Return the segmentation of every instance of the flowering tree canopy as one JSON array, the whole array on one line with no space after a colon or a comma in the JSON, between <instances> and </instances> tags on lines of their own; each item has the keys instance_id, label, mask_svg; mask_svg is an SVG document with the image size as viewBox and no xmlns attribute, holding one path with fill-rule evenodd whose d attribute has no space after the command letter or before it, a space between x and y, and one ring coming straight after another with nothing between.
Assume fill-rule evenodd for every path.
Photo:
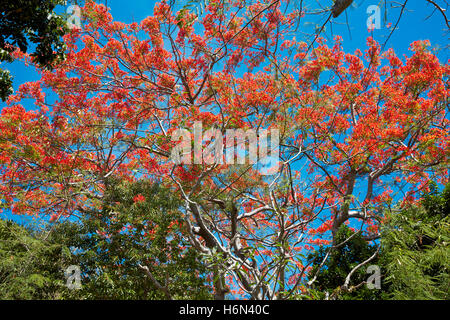
<instances>
[{"instance_id":1,"label":"flowering tree canopy","mask_svg":"<svg viewBox=\"0 0 450 320\"><path fill-rule=\"evenodd\" d=\"M39 81L26 83L10 98L0 117L0 198L4 207L11 208L16 215L79 216L101 206L108 176L132 182L143 179L169 187L182 201L183 229L192 247L202 253L213 272L216 298L222 298L228 292L258 299L286 298L303 293L315 280L304 254L320 245L337 246L335 234L344 223L362 233L367 241L375 241L384 218L383 210L399 199L408 204L414 202L418 191L427 189L429 180L446 183L449 177L449 64L442 64L428 49L428 41L412 42L409 57L399 58L392 49L382 52L379 43L368 37L366 50L345 54L339 36L331 44L319 37L310 45L295 38L296 23L303 13L289 8L289 1L263 1L251 4L238 0L229 2L209 1L201 16L189 9L175 10L174 4L163 1L155 5L153 14L139 23L126 24L115 21L105 6L88 1L83 9L84 25L65 36L66 58L51 71L41 69ZM279 130L278 170L270 176L253 163L235 164L223 161L204 161L194 164L174 163L170 152L181 142L172 136L179 129L191 130L199 121L204 132L215 128L224 135L230 129L255 132L260 138L262 130ZM192 134L194 157L213 145L213 138ZM17 50L15 56L31 63L29 56Z\"/></svg>"}]
</instances>

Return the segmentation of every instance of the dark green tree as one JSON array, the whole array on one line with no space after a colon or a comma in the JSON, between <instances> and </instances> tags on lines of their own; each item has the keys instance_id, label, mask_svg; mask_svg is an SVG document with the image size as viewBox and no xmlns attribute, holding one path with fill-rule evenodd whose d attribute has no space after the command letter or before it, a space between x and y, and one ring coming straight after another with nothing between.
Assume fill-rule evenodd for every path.
<instances>
[{"instance_id":1,"label":"dark green tree","mask_svg":"<svg viewBox=\"0 0 450 320\"><path fill-rule=\"evenodd\" d=\"M198 253L191 248L183 236L183 224L178 209L180 204L169 190L147 181L128 183L110 179L106 185L106 192L100 209L86 212L82 221L51 222L44 230L35 230L30 226L26 228L11 221L0 220L0 299L212 299L212 289L205 283L208 272ZM81 273L81 289L67 289L64 271L71 265L79 266Z\"/></svg>"},{"instance_id":2,"label":"dark green tree","mask_svg":"<svg viewBox=\"0 0 450 320\"><path fill-rule=\"evenodd\" d=\"M347 225L342 225L337 234L337 245L333 249L323 246L316 252L308 256L308 260L312 262L312 274L317 275L316 279L313 283L312 292L315 297L320 299L324 299L327 293L331 299L353 299L357 300L380 299L382 290L370 289L366 286L366 282L370 275L366 273L367 265L357 269L352 275L347 289L342 288L347 276L354 268L374 255L377 250L377 246L369 244L363 237L360 232L355 233ZM377 255L368 265L377 264ZM328 253L328 256L322 266L321 265Z\"/></svg>"},{"instance_id":3,"label":"dark green tree","mask_svg":"<svg viewBox=\"0 0 450 320\"><path fill-rule=\"evenodd\" d=\"M420 205L413 207L406 208L397 213L388 214L389 219L382 232L383 262L387 271L387 276L386 280L390 286L389 298L396 299L445 299L450 300L450 183L440 194L435 184L431 184L431 192L423 195Z\"/></svg>"},{"instance_id":4,"label":"dark green tree","mask_svg":"<svg viewBox=\"0 0 450 320\"><path fill-rule=\"evenodd\" d=\"M345 243L329 252L328 258L319 270L320 265L330 248L324 246L316 253L308 257L312 262L313 274L318 274L312 291L319 298L324 298L326 292L332 297L340 299L405 299L409 300L418 299L450 299L450 293L450 194L450 184L440 193L435 183L431 183L429 193L425 193L417 205L386 213L386 221L382 228L380 243L381 249L378 255L369 263L378 265L382 272L382 290L370 290L364 285L350 291L342 290L347 275L355 266L372 256L376 248L368 244L360 234L354 234L346 225L339 230L338 243ZM353 285L363 284L368 277L365 273L366 268L361 268L351 277Z\"/></svg>"},{"instance_id":5,"label":"dark green tree","mask_svg":"<svg viewBox=\"0 0 450 320\"><path fill-rule=\"evenodd\" d=\"M11 62L14 60L10 53L17 47L23 52L27 52L30 46L34 48L31 54L32 59L39 65L44 68L51 68L54 62L63 58L64 48L62 37L67 30L64 16L54 14L55 6L65 2L62 0L2 0L0 8L0 62ZM0 69L0 98L4 101L12 91L12 77L8 71Z\"/></svg>"},{"instance_id":6,"label":"dark green tree","mask_svg":"<svg viewBox=\"0 0 450 320\"><path fill-rule=\"evenodd\" d=\"M76 297L93 299L211 299L211 289L206 284L207 271L198 254L190 248L189 243L183 238L183 225L179 209L180 203L173 197L173 193L157 184L141 181L133 184L110 179L106 185L106 191L101 210L95 210L85 213L86 218L80 226L81 240L77 246L77 257L82 273L82 289L75 293Z\"/></svg>"},{"instance_id":7,"label":"dark green tree","mask_svg":"<svg viewBox=\"0 0 450 320\"><path fill-rule=\"evenodd\" d=\"M55 233L42 233L36 232L9 220L4 220L0 219L0 299L59 299L68 294L65 284L64 271L66 267L76 262L70 251L70 246L61 240L62 236ZM67 235L63 237L67 240Z\"/></svg>"}]
</instances>

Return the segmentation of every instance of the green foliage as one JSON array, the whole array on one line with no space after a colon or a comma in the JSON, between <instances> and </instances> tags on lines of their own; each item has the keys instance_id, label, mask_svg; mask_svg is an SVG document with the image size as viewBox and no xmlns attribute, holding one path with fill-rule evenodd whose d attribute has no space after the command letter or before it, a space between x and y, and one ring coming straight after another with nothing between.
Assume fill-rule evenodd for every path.
<instances>
[{"instance_id":1,"label":"green foliage","mask_svg":"<svg viewBox=\"0 0 450 320\"><path fill-rule=\"evenodd\" d=\"M432 221L440 218L444 218L450 214L450 184L447 185L440 195L436 183L432 182L430 186L430 192L423 195L422 203L427 213L427 217Z\"/></svg>"},{"instance_id":2,"label":"green foliage","mask_svg":"<svg viewBox=\"0 0 450 320\"><path fill-rule=\"evenodd\" d=\"M421 206L407 208L398 213L388 215L389 221L383 230L382 242L383 248L383 258L388 275L387 280L391 287L390 298L395 299L450 299L450 215L450 184L448 184L444 191L439 195L436 185L432 185L430 193L423 196Z\"/></svg>"},{"instance_id":3,"label":"green foliage","mask_svg":"<svg viewBox=\"0 0 450 320\"><path fill-rule=\"evenodd\" d=\"M107 184L107 191L103 200L103 207L101 211L88 212L79 232L82 239L78 246L77 258L83 274L82 289L76 293L76 297L82 297L90 299L166 299L165 295L138 265L146 266L161 285L166 285L173 299L211 299L210 289L205 284L206 270L195 250L189 247L182 234L182 221L178 208L180 204L174 198L170 190L165 189L156 184L143 181L133 184L110 180Z\"/></svg>"},{"instance_id":4,"label":"green foliage","mask_svg":"<svg viewBox=\"0 0 450 320\"><path fill-rule=\"evenodd\" d=\"M65 290L64 268L73 263L71 256L63 253L70 250L63 242L55 241L51 236L45 240L40 239L43 234L36 233L11 221L4 220L0 220L0 299L56 299L61 298Z\"/></svg>"},{"instance_id":5,"label":"green foliage","mask_svg":"<svg viewBox=\"0 0 450 320\"><path fill-rule=\"evenodd\" d=\"M323 299L326 292L339 299L440 299L450 299L450 216L450 184L439 194L436 184L432 183L429 194L424 194L421 201L418 205L405 208L395 213L390 212L386 214L387 221L382 228L381 237L381 250L377 258L370 262L381 267L382 273L382 290L369 290L365 285L351 292L342 292L341 288L347 275L355 266L368 258L375 252L375 248L371 246L358 234L354 236L342 246L333 250L319 272L311 292L313 298ZM309 261L313 261L312 266L314 275L329 249L325 247L321 247L318 251L308 257ZM364 273L366 269L363 267L352 276L352 283L356 285L366 280L369 275ZM339 230L337 244L349 238L352 234L348 227L344 226Z\"/></svg>"},{"instance_id":6,"label":"green foliage","mask_svg":"<svg viewBox=\"0 0 450 320\"><path fill-rule=\"evenodd\" d=\"M359 286L358 288L349 292L341 291L341 287L344 283L347 276L351 271L355 267L366 260L374 254L376 250L376 246L372 246L362 237L361 233L354 233L347 225L342 225L337 234L337 244L344 243L332 250L325 263L321 268L313 285L314 298L324 298L327 291L330 296L333 295L339 299L354 299L358 300L377 299L380 297L380 290L372 289L368 289L366 285ZM312 274L315 275L321 263L325 257L329 249L323 246L314 253L308 256L308 260L312 262ZM352 275L349 287L359 285L365 282L370 275L366 273L366 267L362 266ZM377 264L375 259L369 264Z\"/></svg>"},{"instance_id":7,"label":"green foliage","mask_svg":"<svg viewBox=\"0 0 450 320\"><path fill-rule=\"evenodd\" d=\"M0 97L3 101L4 100L13 92L12 87L12 77L8 70L4 70L0 69Z\"/></svg>"},{"instance_id":8,"label":"green foliage","mask_svg":"<svg viewBox=\"0 0 450 320\"><path fill-rule=\"evenodd\" d=\"M61 37L66 33L66 25L63 17L55 14L53 11L56 5L64 3L60 0L2 0L2 4L0 8L0 62L6 61L10 62L13 60L10 54L12 50L12 46L16 46L26 53L31 43L35 49L31 55L35 62L43 68L51 68L53 62L63 58L64 49L64 45ZM11 92L12 77L4 71L0 69L0 98L4 101Z\"/></svg>"},{"instance_id":9,"label":"green foliage","mask_svg":"<svg viewBox=\"0 0 450 320\"><path fill-rule=\"evenodd\" d=\"M51 224L44 231L38 232L29 230L11 221L0 220L0 299L166 299L165 295L138 265L147 266L152 274L161 285L166 285L173 299L211 299L211 288L206 285L207 271L197 252L190 248L183 237L183 224L178 210L179 202L175 200L171 192L155 184L143 181L133 184L110 180L107 184L102 210L86 212L84 221L74 222L68 221ZM64 271L71 265L78 265L81 271L81 289L67 289Z\"/></svg>"},{"instance_id":10,"label":"green foliage","mask_svg":"<svg viewBox=\"0 0 450 320\"><path fill-rule=\"evenodd\" d=\"M188 10L195 13L197 16L201 16L204 12L204 10L208 4L209 2L209 0L189 0L184 3L184 5L180 11L180 14L182 14L187 10Z\"/></svg>"}]
</instances>

